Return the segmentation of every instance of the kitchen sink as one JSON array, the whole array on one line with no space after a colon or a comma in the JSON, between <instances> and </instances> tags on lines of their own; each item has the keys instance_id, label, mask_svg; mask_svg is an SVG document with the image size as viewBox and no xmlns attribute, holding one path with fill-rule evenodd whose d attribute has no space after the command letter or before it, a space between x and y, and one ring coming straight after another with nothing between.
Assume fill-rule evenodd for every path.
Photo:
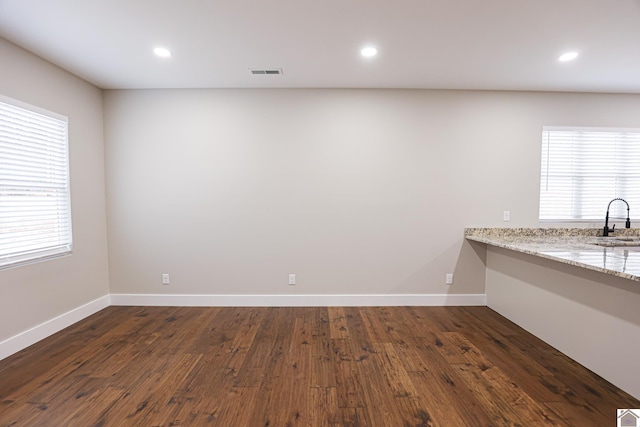
<instances>
[{"instance_id":1,"label":"kitchen sink","mask_svg":"<svg viewBox=\"0 0 640 427\"><path fill-rule=\"evenodd\" d=\"M591 244L606 247L640 247L640 236L622 236L618 237L603 237L598 241Z\"/></svg>"}]
</instances>

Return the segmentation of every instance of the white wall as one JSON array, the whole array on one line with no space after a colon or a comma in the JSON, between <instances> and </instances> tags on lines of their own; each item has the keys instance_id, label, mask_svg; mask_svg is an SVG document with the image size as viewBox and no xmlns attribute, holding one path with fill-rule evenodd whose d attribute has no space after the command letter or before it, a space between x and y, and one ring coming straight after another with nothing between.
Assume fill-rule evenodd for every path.
<instances>
[{"instance_id":1,"label":"white wall","mask_svg":"<svg viewBox=\"0 0 640 427\"><path fill-rule=\"evenodd\" d=\"M105 92L106 154L111 293L120 294L403 294L484 293L484 251L463 242L463 228L469 226L537 226L541 127L547 125L640 127L640 95L391 90L128 90ZM446 288L443 275L455 271L455 285ZM172 285L164 287L160 284L161 273L171 273ZM286 285L288 272L298 274L298 286ZM502 223L502 210L511 210L512 222Z\"/></svg>"},{"instance_id":2,"label":"white wall","mask_svg":"<svg viewBox=\"0 0 640 427\"><path fill-rule=\"evenodd\" d=\"M640 399L640 384L637 373L638 359L640 352L640 283L499 248L489 247L487 255L487 305L609 381L636 397Z\"/></svg>"},{"instance_id":3,"label":"white wall","mask_svg":"<svg viewBox=\"0 0 640 427\"><path fill-rule=\"evenodd\" d=\"M108 294L108 265L106 239L106 231L102 94L99 89L0 38L0 93L7 96L69 117L70 168L74 249L73 255L44 262L0 271L0 343L27 330ZM4 351L0 347L0 359Z\"/></svg>"}]
</instances>

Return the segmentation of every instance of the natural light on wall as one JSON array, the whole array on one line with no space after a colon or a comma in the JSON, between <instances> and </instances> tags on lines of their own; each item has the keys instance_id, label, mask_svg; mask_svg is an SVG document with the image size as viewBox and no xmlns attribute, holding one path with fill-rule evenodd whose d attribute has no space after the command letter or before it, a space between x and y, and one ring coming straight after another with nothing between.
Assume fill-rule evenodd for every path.
<instances>
[{"instance_id":1,"label":"natural light on wall","mask_svg":"<svg viewBox=\"0 0 640 427\"><path fill-rule=\"evenodd\" d=\"M544 221L585 221L604 220L608 203L614 198L624 198L631 207L631 217L640 218L640 129L577 128L561 127L544 127L542 134L542 149L540 203L539 220ZM611 206L611 217L626 217L626 207L622 202Z\"/></svg>"},{"instance_id":2,"label":"natural light on wall","mask_svg":"<svg viewBox=\"0 0 640 427\"><path fill-rule=\"evenodd\" d=\"M72 249L72 238L68 154L68 118L4 97L0 97L0 269L68 254Z\"/></svg>"}]
</instances>

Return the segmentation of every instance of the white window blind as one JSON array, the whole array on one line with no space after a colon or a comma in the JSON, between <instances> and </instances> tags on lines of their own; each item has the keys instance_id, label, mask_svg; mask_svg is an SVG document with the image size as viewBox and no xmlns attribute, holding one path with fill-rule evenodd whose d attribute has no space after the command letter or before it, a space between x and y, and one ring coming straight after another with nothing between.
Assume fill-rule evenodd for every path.
<instances>
[{"instance_id":1,"label":"white window blind","mask_svg":"<svg viewBox=\"0 0 640 427\"><path fill-rule=\"evenodd\" d=\"M585 221L604 220L608 204L612 199L620 197L626 200L631 208L631 217L640 218L640 129L565 128L555 127L544 127L542 134L542 150L540 204L539 217L541 221ZM627 217L626 205L621 202L615 202L611 205L610 216L615 217Z\"/></svg>"},{"instance_id":2,"label":"white window blind","mask_svg":"<svg viewBox=\"0 0 640 427\"><path fill-rule=\"evenodd\" d=\"M72 249L72 238L68 154L68 118L33 107L5 97L0 97L0 269L70 253Z\"/></svg>"}]
</instances>

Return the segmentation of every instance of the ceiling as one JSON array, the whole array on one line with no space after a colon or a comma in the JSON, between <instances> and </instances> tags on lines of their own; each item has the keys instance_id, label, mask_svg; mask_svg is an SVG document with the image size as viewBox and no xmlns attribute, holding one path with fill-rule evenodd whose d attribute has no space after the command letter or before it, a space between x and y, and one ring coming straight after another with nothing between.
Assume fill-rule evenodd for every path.
<instances>
[{"instance_id":1,"label":"ceiling","mask_svg":"<svg viewBox=\"0 0 640 427\"><path fill-rule=\"evenodd\" d=\"M0 0L0 36L103 88L410 88L567 91L640 93L640 0L185 0ZM250 68L282 68L283 75L251 75ZM556 59L565 51L577 51L581 55L572 62L560 62ZM158 45L172 50L172 58L158 58L151 50ZM359 52L366 45L377 46L378 56L364 59Z\"/></svg>"}]
</instances>

